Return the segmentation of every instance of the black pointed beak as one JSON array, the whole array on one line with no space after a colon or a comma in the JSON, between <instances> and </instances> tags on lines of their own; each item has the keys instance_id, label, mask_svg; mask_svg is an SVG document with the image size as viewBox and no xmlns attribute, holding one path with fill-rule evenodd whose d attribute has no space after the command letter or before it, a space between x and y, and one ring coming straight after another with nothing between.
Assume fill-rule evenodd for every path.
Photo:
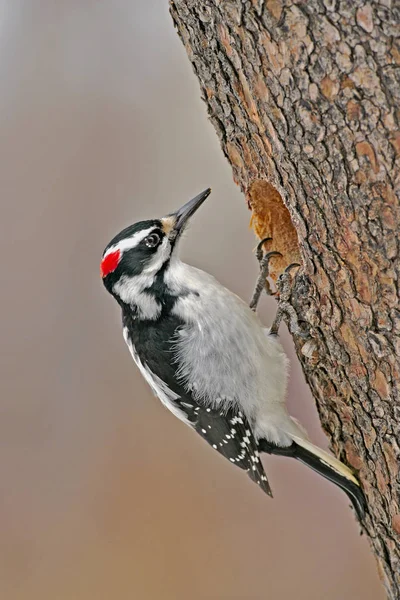
<instances>
[{"instance_id":1,"label":"black pointed beak","mask_svg":"<svg viewBox=\"0 0 400 600\"><path fill-rule=\"evenodd\" d=\"M195 197L169 216L176 218L173 228L177 235L181 233L190 218L197 210L203 203L211 193L211 188L208 188L202 192Z\"/></svg>"}]
</instances>

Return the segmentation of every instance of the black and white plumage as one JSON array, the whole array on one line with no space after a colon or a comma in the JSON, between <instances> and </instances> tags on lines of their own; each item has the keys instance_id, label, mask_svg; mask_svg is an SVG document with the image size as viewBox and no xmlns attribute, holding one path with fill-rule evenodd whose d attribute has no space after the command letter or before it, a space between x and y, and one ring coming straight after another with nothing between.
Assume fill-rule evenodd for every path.
<instances>
[{"instance_id":1,"label":"black and white plumage","mask_svg":"<svg viewBox=\"0 0 400 600\"><path fill-rule=\"evenodd\" d=\"M216 402L208 405L196 400L196 390L197 386L195 382L185 386L176 374L176 365L171 354L175 345L174 336L181 336L185 325L178 317L166 316L162 332L159 327L158 321L142 322L133 316L130 311L123 311L123 335L135 362L155 394L168 409L179 419L196 430L198 434L216 450L233 463L247 471L252 480L259 484L266 493L272 495L259 455L258 446L246 417L237 406L224 406L222 398L215 397Z\"/></svg>"},{"instance_id":2,"label":"black and white plumage","mask_svg":"<svg viewBox=\"0 0 400 600\"><path fill-rule=\"evenodd\" d=\"M207 190L177 211L161 219L140 222L123 230L106 246L101 263L101 272L105 286L121 306L124 338L138 367L158 398L178 418L192 428L218 452L245 471L267 494L272 495L259 453L263 452L291 456L301 461L338 485L348 494L360 518L364 512L364 499L357 480L346 466L329 454L313 445L298 422L287 413L286 402L288 360L276 335L270 335L247 304L220 284L210 275L178 260L177 242L190 217L210 194Z\"/></svg>"}]
</instances>

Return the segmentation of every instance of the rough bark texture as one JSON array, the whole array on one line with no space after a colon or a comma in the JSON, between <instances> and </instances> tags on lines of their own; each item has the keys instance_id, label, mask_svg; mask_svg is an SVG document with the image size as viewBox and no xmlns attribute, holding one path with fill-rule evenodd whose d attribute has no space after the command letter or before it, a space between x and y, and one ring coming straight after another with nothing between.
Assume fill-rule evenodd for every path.
<instances>
[{"instance_id":1,"label":"rough bark texture","mask_svg":"<svg viewBox=\"0 0 400 600\"><path fill-rule=\"evenodd\" d=\"M399 280L400 170L400 6L397 0L366 1L355 0L175 0L170 3L172 16L200 83L203 98L233 172L254 211L254 226L259 236L273 235L270 246L281 251L285 257L274 265L274 277L297 256L303 265L291 300L310 328L310 340L295 339L297 352L317 404L323 427L330 436L334 453L357 470L370 507L364 526L377 560L389 597L400 599L400 508L399 504L400 410L400 300Z\"/></svg>"}]
</instances>

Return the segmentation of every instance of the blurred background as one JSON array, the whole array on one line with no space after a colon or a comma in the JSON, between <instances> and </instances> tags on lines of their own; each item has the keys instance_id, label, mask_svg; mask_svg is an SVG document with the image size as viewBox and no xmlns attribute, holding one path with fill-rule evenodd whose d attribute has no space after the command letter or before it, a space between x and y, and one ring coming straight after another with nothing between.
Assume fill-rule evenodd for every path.
<instances>
[{"instance_id":1,"label":"blurred background","mask_svg":"<svg viewBox=\"0 0 400 600\"><path fill-rule=\"evenodd\" d=\"M122 339L119 310L99 279L99 262L104 247L119 230L137 219L162 216L210 185L214 192L195 219L182 248L184 259L212 273L243 298L250 298L257 271L246 203L234 183L199 95L197 82L168 14L168 0L0 0L0 144L2 293L1 298L0 501L0 596L6 600L160 599L296 600L380 600L383 594L367 541L361 537L345 495L305 468L284 458L265 459L275 498L269 500L241 471L230 465L162 407L139 374ZM290 337L283 331L283 343L293 359L289 399L291 412L306 425L314 442L327 446L310 394L293 354ZM269 323L275 309L274 300L262 302L262 320Z\"/></svg>"}]
</instances>

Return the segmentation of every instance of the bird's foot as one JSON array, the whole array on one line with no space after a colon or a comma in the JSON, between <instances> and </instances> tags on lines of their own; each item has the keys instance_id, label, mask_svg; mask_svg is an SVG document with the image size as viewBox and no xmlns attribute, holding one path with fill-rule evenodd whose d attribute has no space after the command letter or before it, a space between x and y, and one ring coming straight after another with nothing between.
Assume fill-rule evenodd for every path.
<instances>
[{"instance_id":1,"label":"bird's foot","mask_svg":"<svg viewBox=\"0 0 400 600\"><path fill-rule=\"evenodd\" d=\"M279 327L283 319L285 320L291 333L307 339L310 335L302 329L299 324L299 320L295 310L290 302L292 293L293 280L291 272L295 268L301 267L299 263L291 263L279 277L276 283L279 296L278 303L278 308L274 320L270 329L270 334L274 335L278 334Z\"/></svg>"},{"instance_id":2,"label":"bird's foot","mask_svg":"<svg viewBox=\"0 0 400 600\"><path fill-rule=\"evenodd\" d=\"M281 252L273 251L263 253L263 247L265 242L272 240L272 238L268 237L261 240L256 247L256 257L259 263L260 271L249 306L255 312L262 292L264 289L268 295L274 295L267 279L269 272L269 267L270 259L275 256L282 256Z\"/></svg>"}]
</instances>

